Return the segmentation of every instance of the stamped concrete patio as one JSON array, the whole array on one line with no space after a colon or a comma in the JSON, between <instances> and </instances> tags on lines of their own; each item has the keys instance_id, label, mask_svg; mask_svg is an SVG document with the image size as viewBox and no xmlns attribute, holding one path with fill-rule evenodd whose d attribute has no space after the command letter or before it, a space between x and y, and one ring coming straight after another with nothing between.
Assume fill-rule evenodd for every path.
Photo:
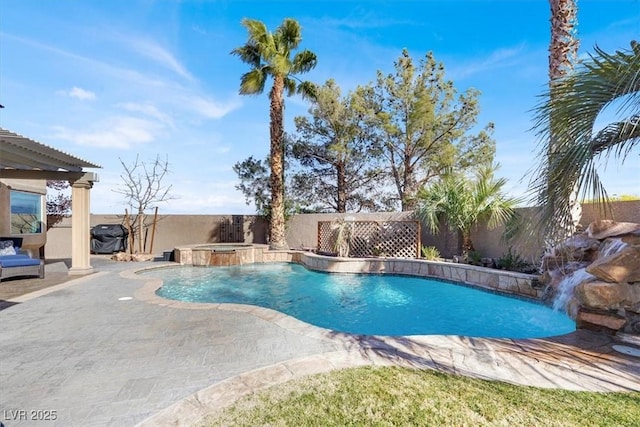
<instances>
[{"instance_id":1,"label":"stamped concrete patio","mask_svg":"<svg viewBox=\"0 0 640 427\"><path fill-rule=\"evenodd\" d=\"M355 336L317 328L271 310L241 305L186 304L160 299L153 293L160 284L152 279L137 277L132 270L158 263L117 263L102 257L92 257L95 274L72 280L60 275L61 284L52 283L30 294L6 296L0 282L0 299L4 300L0 314L0 421L7 427L35 425L85 426L190 425L212 410L231 403L243 394L304 375L345 367L369 364L410 366L535 386L597 391L640 390L640 359L612 351L612 337L583 331L556 338L527 340L479 339L451 336L393 337ZM46 415L56 420L35 420Z\"/></svg>"}]
</instances>

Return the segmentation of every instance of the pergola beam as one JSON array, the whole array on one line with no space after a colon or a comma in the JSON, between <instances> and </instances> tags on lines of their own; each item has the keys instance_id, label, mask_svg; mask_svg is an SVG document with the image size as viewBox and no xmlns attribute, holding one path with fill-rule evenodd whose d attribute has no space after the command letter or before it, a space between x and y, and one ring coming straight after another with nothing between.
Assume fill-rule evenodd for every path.
<instances>
[{"instance_id":1,"label":"pergola beam","mask_svg":"<svg viewBox=\"0 0 640 427\"><path fill-rule=\"evenodd\" d=\"M59 171L37 170L11 169L0 169L0 178L11 179L37 179L68 181L71 183L84 178L97 182L97 174L90 172L82 172L84 171L77 172ZM88 174L93 175L96 179L91 179ZM33 178L35 174L37 177Z\"/></svg>"},{"instance_id":2,"label":"pergola beam","mask_svg":"<svg viewBox=\"0 0 640 427\"><path fill-rule=\"evenodd\" d=\"M98 178L97 174L83 171L83 167L94 168L100 168L100 166L66 153L0 127L0 178L20 180L51 180L68 181L72 188L72 265L69 271L69 275L84 275L92 272L93 268L90 263L90 190Z\"/></svg>"}]
</instances>

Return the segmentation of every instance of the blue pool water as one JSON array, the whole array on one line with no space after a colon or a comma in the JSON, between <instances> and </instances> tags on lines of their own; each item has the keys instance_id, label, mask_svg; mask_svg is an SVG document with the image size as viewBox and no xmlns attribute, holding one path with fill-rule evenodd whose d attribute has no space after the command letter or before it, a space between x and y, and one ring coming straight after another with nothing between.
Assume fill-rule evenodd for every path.
<instances>
[{"instance_id":1,"label":"blue pool water","mask_svg":"<svg viewBox=\"0 0 640 427\"><path fill-rule=\"evenodd\" d=\"M313 271L296 264L277 264L255 264L227 267L174 267L146 271L141 274L162 278L163 286L156 291L159 296L175 300L194 302L251 304L276 310L316 326L349 333L397 336L406 335L448 334L481 337L526 338L553 336L575 331L575 323L566 315L542 305L433 279L403 276L354 274L331 274Z\"/></svg>"}]
</instances>

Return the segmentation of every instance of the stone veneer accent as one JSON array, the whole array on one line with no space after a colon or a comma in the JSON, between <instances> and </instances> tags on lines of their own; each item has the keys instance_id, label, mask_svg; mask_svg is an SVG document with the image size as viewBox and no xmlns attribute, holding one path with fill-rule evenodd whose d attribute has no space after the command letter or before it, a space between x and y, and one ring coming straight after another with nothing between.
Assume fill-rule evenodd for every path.
<instances>
[{"instance_id":1,"label":"stone veneer accent","mask_svg":"<svg viewBox=\"0 0 640 427\"><path fill-rule=\"evenodd\" d=\"M598 220L591 223L585 231L575 234L554 247L543 257L541 281L548 286L549 293L566 297L564 302L567 313L576 320L578 328L582 329L629 334L634 336L640 343L640 223L618 222L611 220Z\"/></svg>"},{"instance_id":2,"label":"stone veneer accent","mask_svg":"<svg viewBox=\"0 0 640 427\"><path fill-rule=\"evenodd\" d=\"M343 258L322 256L302 251L300 255L300 263L311 269L329 272L356 273L394 274L437 278L461 283L503 293L541 300L543 295L544 289L538 285L538 280L537 276L463 264L415 259L367 258Z\"/></svg>"},{"instance_id":3,"label":"stone veneer accent","mask_svg":"<svg viewBox=\"0 0 640 427\"><path fill-rule=\"evenodd\" d=\"M538 282L538 276L463 264L415 259L377 258L343 258L318 255L310 252L296 251L270 251L267 245L254 245L243 248L237 248L232 251L213 252L209 244L174 248L175 260L182 265L209 266L237 265L253 263L284 262L295 262L314 270L338 273L359 273L392 274L439 278L512 295L542 300L544 289Z\"/></svg>"}]
</instances>

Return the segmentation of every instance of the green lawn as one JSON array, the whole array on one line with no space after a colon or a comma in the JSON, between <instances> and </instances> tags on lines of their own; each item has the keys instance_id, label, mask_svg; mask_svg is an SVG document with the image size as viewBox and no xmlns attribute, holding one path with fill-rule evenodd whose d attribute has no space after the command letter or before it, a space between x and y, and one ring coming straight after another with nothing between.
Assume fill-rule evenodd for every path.
<instances>
[{"instance_id":1,"label":"green lawn","mask_svg":"<svg viewBox=\"0 0 640 427\"><path fill-rule=\"evenodd\" d=\"M517 386L499 382L480 380L428 371L394 368L365 367L336 371L291 381L243 398L232 406L212 415L203 426L464 426L640 426L640 393L608 393L574 392Z\"/></svg>"}]
</instances>

